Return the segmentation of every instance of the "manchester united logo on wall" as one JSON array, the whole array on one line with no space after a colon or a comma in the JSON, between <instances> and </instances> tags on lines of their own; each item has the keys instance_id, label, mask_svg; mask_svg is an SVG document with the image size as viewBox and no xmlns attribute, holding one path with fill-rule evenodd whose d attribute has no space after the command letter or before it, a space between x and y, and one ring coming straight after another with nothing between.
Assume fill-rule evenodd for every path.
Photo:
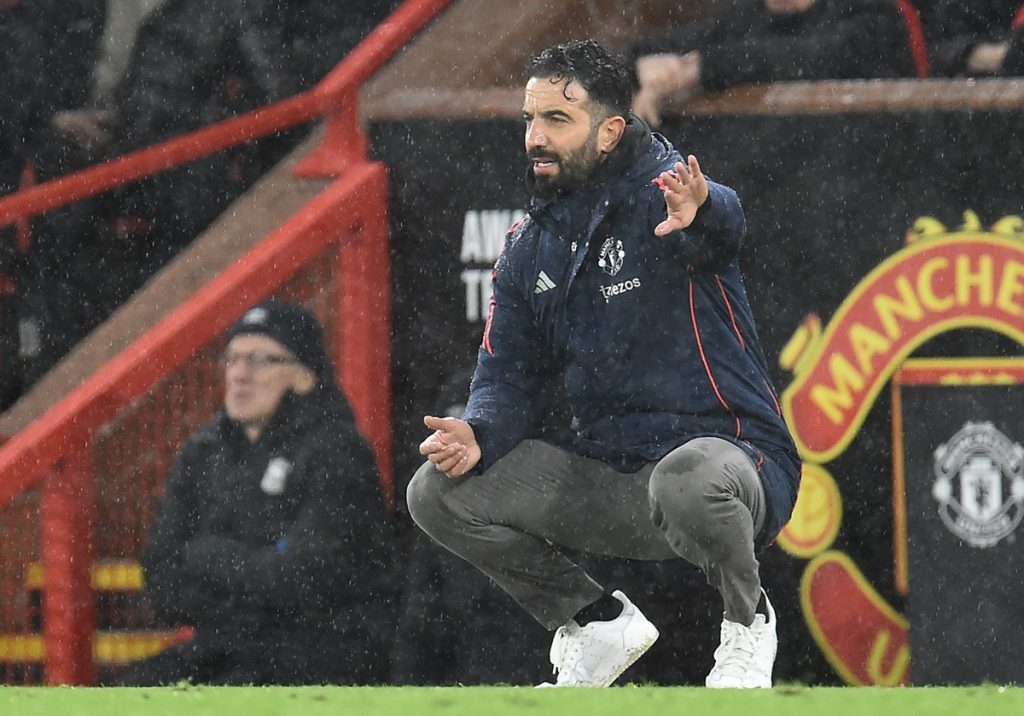
<instances>
[{"instance_id":1,"label":"manchester united logo on wall","mask_svg":"<svg viewBox=\"0 0 1024 716\"><path fill-rule=\"evenodd\" d=\"M907 620L881 597L851 558L831 545L842 534L843 500L839 482L826 467L855 441L869 411L893 375L920 345L944 332L966 328L991 330L1024 345L1024 219L1006 216L986 231L974 212L966 212L963 226L951 231L932 218L920 218L907 235L907 247L886 259L855 286L825 326L817 315L808 315L780 356L781 366L793 372L793 381L782 393L783 410L805 462L801 489L791 521L778 539L780 546L796 558L809 559L801 584L801 604L811 633L834 669L850 684L907 684L910 660ZM940 458L937 453L935 495L953 527L977 542L1010 538L1021 518L1021 459L1012 442L989 433L991 451L969 450L964 440L981 440L978 425L949 439Z\"/></svg>"}]
</instances>

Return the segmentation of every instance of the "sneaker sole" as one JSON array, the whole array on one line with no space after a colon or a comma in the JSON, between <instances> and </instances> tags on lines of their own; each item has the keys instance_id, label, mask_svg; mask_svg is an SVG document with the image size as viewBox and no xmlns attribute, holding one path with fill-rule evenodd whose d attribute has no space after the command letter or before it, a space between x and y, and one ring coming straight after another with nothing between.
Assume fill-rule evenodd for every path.
<instances>
[{"instance_id":1,"label":"sneaker sole","mask_svg":"<svg viewBox=\"0 0 1024 716\"><path fill-rule=\"evenodd\" d=\"M652 645L656 642L660 635L655 627L653 634L648 636L640 645L627 652L624 664L607 679L603 682L590 684L562 684L547 682L543 682L535 686L535 688L601 688L611 686L619 676L620 676L641 657L646 653Z\"/></svg>"},{"instance_id":2,"label":"sneaker sole","mask_svg":"<svg viewBox=\"0 0 1024 716\"><path fill-rule=\"evenodd\" d=\"M608 687L613 683L631 666L644 655L657 640L661 633L652 625L653 633L649 635L640 645L628 651L626 660L623 665L608 678L597 686Z\"/></svg>"},{"instance_id":3,"label":"sneaker sole","mask_svg":"<svg viewBox=\"0 0 1024 716\"><path fill-rule=\"evenodd\" d=\"M741 683L732 683L726 684L719 682L714 682L708 683L706 680L705 687L711 689L770 689L774 687L770 681L766 683L765 682L745 684Z\"/></svg>"}]
</instances>

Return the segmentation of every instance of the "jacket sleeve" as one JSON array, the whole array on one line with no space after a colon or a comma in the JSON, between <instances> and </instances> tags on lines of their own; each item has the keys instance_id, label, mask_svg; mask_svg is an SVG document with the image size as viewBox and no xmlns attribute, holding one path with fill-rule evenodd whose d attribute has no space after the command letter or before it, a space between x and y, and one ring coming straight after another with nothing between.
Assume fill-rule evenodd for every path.
<instances>
[{"instance_id":1,"label":"jacket sleeve","mask_svg":"<svg viewBox=\"0 0 1024 716\"><path fill-rule=\"evenodd\" d=\"M974 48L980 43L1005 41L1009 38L1012 17L1000 3L966 3L961 0L946 0L938 5L934 11L933 32L935 36L931 40L931 56L934 75L951 76L968 74L967 61Z\"/></svg>"},{"instance_id":2,"label":"jacket sleeve","mask_svg":"<svg viewBox=\"0 0 1024 716\"><path fill-rule=\"evenodd\" d=\"M720 270L736 258L746 232L745 217L737 194L730 187L708 180L709 197L698 210L693 222L685 229L666 236L665 240L676 242L678 255L686 263L698 269ZM665 210L664 200L660 198L652 204L651 227L664 220Z\"/></svg>"},{"instance_id":3,"label":"jacket sleeve","mask_svg":"<svg viewBox=\"0 0 1024 716\"><path fill-rule=\"evenodd\" d=\"M238 38L238 49L241 62L248 66L250 77L261 86L269 101L277 101L310 88L323 78L377 26L397 4L397 0L376 0L357 2L306 2L298 13L293 5L272 0L261 0L254 3L242 3L240 9L245 19Z\"/></svg>"},{"instance_id":4,"label":"jacket sleeve","mask_svg":"<svg viewBox=\"0 0 1024 716\"><path fill-rule=\"evenodd\" d=\"M477 470L485 470L530 434L535 422L535 397L540 382L542 338L536 327L532 310L520 283L516 258L520 253L513 236L507 243L495 267L492 284L493 290L490 309L463 419L473 427L482 455Z\"/></svg>"},{"instance_id":5,"label":"jacket sleeve","mask_svg":"<svg viewBox=\"0 0 1024 716\"><path fill-rule=\"evenodd\" d=\"M731 13L721 14L683 25L684 26L659 31L641 38L627 48L626 54L634 60L644 56L667 53L680 54L699 49L711 42L715 42L730 31L730 26L736 22L735 13L744 11L733 9Z\"/></svg>"},{"instance_id":6,"label":"jacket sleeve","mask_svg":"<svg viewBox=\"0 0 1024 716\"><path fill-rule=\"evenodd\" d=\"M226 608L230 596L217 573L193 569L188 562L189 545L195 541L198 530L201 498L197 490L198 482L194 473L196 446L190 442L185 446L168 476L160 506L140 561L145 578L145 594L158 617L169 622L193 623L199 615L212 616L211 612Z\"/></svg>"},{"instance_id":7,"label":"jacket sleeve","mask_svg":"<svg viewBox=\"0 0 1024 716\"><path fill-rule=\"evenodd\" d=\"M204 121L198 110L215 91L215 84L223 75L221 54L234 19L230 15L238 11L225 3L165 3L148 16L139 29L128 69L115 89L114 99L121 116L123 149L133 149L201 125Z\"/></svg>"},{"instance_id":8,"label":"jacket sleeve","mask_svg":"<svg viewBox=\"0 0 1024 716\"><path fill-rule=\"evenodd\" d=\"M890 2L858 2L843 10L830 11L824 20L808 27L806 31L787 34L751 32L706 44L701 50L701 83L706 92L719 91L742 84L806 80L871 78L909 76L913 70L906 32L898 12Z\"/></svg>"}]
</instances>

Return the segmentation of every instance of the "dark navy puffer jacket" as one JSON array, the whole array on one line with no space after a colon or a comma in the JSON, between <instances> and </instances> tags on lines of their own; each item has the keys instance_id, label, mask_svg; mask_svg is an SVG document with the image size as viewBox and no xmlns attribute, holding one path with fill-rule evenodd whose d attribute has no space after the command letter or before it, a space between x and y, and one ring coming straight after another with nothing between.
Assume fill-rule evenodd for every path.
<instances>
[{"instance_id":1,"label":"dark navy puffer jacket","mask_svg":"<svg viewBox=\"0 0 1024 716\"><path fill-rule=\"evenodd\" d=\"M744 215L734 190L709 180L709 195L689 228L660 238L653 231L667 213L657 176L683 158L662 135L652 134L642 122L631 117L624 137L591 185L545 202L534 198L528 216L511 231L495 267L492 304L464 417L473 427L482 450L481 470L486 468L535 431L542 379L552 371L562 371L573 417L571 434L555 440L574 452L602 460L625 472L634 471L697 436L715 435L730 438L757 459L760 450L784 468L785 478L766 486L770 512L764 532L773 536L789 516L799 479L799 461L766 366L736 259L745 231Z\"/></svg>"}]
</instances>

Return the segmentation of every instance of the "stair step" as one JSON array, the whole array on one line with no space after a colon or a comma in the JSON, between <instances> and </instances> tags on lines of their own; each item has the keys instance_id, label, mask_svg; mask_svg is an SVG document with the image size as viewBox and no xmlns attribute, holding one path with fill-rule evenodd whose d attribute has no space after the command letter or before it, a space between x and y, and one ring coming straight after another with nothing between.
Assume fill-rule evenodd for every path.
<instances>
[{"instance_id":1,"label":"stair step","mask_svg":"<svg viewBox=\"0 0 1024 716\"><path fill-rule=\"evenodd\" d=\"M97 591L135 592L141 590L144 580L140 564L136 560L118 559L102 559L95 562L92 569L92 588ZM45 571L42 563L35 562L28 565L25 578L26 588L33 590L43 589L45 581Z\"/></svg>"},{"instance_id":2,"label":"stair step","mask_svg":"<svg viewBox=\"0 0 1024 716\"><path fill-rule=\"evenodd\" d=\"M168 647L188 641L193 637L192 627L181 627L173 630L101 631L96 632L93 648L94 657L98 665L125 663L144 659L159 653ZM45 642L42 634L0 634L0 663L15 664L42 663L45 658Z\"/></svg>"}]
</instances>

